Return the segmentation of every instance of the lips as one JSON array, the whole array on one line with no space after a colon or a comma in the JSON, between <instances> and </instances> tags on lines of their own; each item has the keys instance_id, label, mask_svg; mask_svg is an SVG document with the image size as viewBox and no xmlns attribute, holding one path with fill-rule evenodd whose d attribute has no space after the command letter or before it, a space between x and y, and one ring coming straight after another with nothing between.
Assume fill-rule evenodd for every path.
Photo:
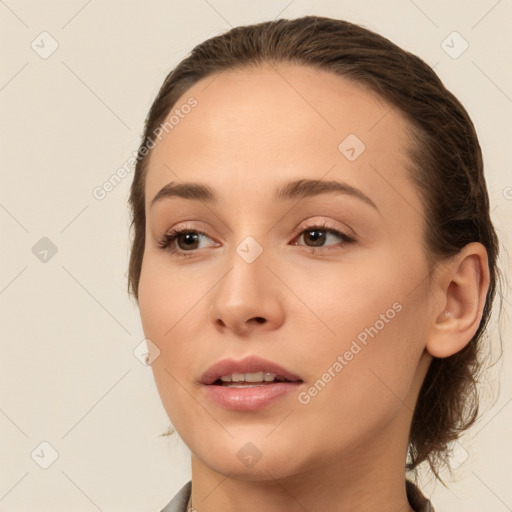
<instances>
[{"instance_id":1,"label":"lips","mask_svg":"<svg viewBox=\"0 0 512 512\"><path fill-rule=\"evenodd\" d=\"M266 372L275 374L291 382L303 382L300 376L295 374L275 363L255 356L249 356L241 360L227 359L220 360L209 368L201 377L200 382L205 385L211 385L223 376L235 373L247 373Z\"/></svg>"}]
</instances>

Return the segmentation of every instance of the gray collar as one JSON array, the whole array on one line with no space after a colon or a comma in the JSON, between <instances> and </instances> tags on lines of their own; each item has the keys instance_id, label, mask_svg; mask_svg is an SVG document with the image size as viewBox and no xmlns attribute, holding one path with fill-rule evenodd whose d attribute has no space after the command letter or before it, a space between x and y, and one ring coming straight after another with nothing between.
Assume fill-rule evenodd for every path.
<instances>
[{"instance_id":1,"label":"gray collar","mask_svg":"<svg viewBox=\"0 0 512 512\"><path fill-rule=\"evenodd\" d=\"M430 501L426 498L418 487L411 481L406 479L406 488L408 500L415 512L435 512L435 511ZM188 481L179 491L174 497L160 512L186 512L186 508L191 492L191 481Z\"/></svg>"}]
</instances>

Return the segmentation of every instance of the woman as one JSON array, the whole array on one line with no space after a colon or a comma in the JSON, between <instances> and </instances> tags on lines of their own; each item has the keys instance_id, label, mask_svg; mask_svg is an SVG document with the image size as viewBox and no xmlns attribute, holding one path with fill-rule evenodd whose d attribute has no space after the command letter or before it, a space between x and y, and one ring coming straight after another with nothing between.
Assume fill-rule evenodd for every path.
<instances>
[{"instance_id":1,"label":"woman","mask_svg":"<svg viewBox=\"0 0 512 512\"><path fill-rule=\"evenodd\" d=\"M134 233L129 271L129 289L138 301L144 332L153 349L152 370L165 409L177 432L191 450L192 478L161 512L192 510L200 511L434 511L433 505L407 475L426 460L437 476L450 444L476 420L475 377L481 339L491 312L499 271L496 265L499 244L491 221L481 154L475 130L466 110L422 60L367 29L341 20L308 16L235 28L200 44L167 76L147 116L130 195Z\"/></svg>"}]
</instances>

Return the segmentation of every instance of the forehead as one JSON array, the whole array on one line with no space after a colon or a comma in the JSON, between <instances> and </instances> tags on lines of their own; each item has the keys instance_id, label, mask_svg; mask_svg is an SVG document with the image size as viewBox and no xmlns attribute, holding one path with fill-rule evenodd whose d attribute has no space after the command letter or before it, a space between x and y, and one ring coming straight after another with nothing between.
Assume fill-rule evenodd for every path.
<instances>
[{"instance_id":1,"label":"forehead","mask_svg":"<svg viewBox=\"0 0 512 512\"><path fill-rule=\"evenodd\" d=\"M368 195L387 196L390 201L397 192L420 207L410 183L405 183L405 167L409 162L406 150L409 144L407 136L408 122L401 113L378 95L362 85L327 71L307 66L281 63L275 67L269 64L248 69L232 70L208 76L195 84L183 94L168 114L175 115L172 126L157 143L150 156L146 181L146 208L159 189L169 182L196 181L208 184L226 196L244 195L250 198L255 190L271 192L282 183L299 178L339 179L365 190ZM191 98L197 102L193 108L182 108ZM386 175L393 190L383 190Z\"/></svg>"}]
</instances>

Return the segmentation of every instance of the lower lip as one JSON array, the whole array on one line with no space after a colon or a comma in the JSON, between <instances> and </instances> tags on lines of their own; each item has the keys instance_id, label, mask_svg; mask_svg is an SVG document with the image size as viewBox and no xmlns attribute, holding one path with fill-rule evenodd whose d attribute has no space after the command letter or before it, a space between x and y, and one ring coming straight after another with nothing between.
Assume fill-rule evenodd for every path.
<instances>
[{"instance_id":1,"label":"lower lip","mask_svg":"<svg viewBox=\"0 0 512 512\"><path fill-rule=\"evenodd\" d=\"M205 385L205 390L210 399L216 403L227 409L239 411L251 411L260 409L268 405L279 397L294 393L302 382L281 382L277 383L243 387L230 387L219 385Z\"/></svg>"}]
</instances>

